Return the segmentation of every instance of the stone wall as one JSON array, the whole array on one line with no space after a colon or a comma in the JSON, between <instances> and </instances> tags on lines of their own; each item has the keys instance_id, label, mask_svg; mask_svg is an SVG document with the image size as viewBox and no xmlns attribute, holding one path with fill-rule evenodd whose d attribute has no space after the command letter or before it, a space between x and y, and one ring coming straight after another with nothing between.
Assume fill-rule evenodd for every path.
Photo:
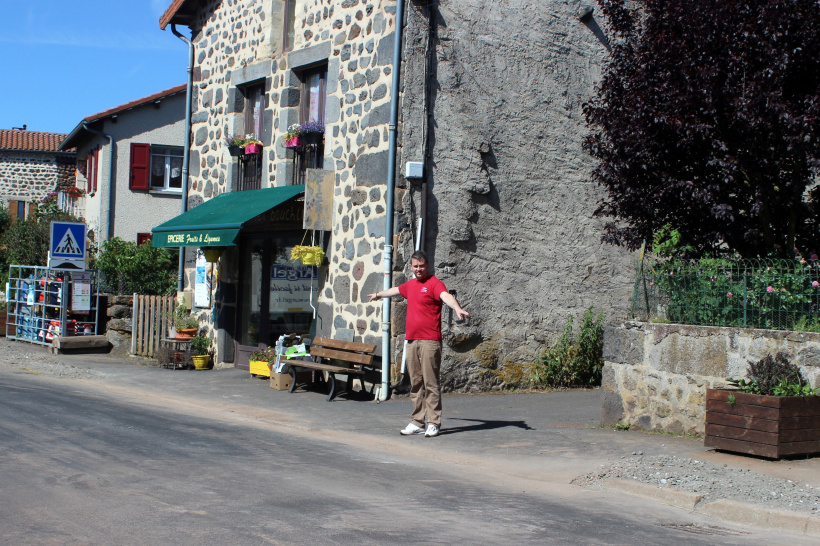
<instances>
[{"instance_id":1,"label":"stone wall","mask_svg":"<svg viewBox=\"0 0 820 546\"><path fill-rule=\"evenodd\" d=\"M55 190L73 185L76 160L74 155L59 154L44 152L5 151L0 153L0 199L5 207L8 200L24 200L30 202L38 202L50 192Z\"/></svg>"},{"instance_id":2,"label":"stone wall","mask_svg":"<svg viewBox=\"0 0 820 546\"><path fill-rule=\"evenodd\" d=\"M780 351L788 355L791 362L797 365L815 388L820 386L820 333L797 332L628 322L621 326L606 328L604 334L604 365L602 386L601 425L611 426L617 423L630 424L639 428L677 433L704 433L705 389L727 386L726 377L743 378L749 363Z\"/></svg>"},{"instance_id":3,"label":"stone wall","mask_svg":"<svg viewBox=\"0 0 820 546\"><path fill-rule=\"evenodd\" d=\"M121 295L111 295L106 297L107 301L106 316L106 330L103 334L107 337L112 346L111 354L124 355L130 354L132 334L133 296Z\"/></svg>"}]
</instances>

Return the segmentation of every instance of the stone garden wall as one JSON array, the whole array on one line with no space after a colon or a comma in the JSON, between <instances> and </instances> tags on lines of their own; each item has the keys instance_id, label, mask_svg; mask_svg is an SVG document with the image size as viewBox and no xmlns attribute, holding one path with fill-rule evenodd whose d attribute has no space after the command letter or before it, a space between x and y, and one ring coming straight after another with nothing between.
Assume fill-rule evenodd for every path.
<instances>
[{"instance_id":1,"label":"stone garden wall","mask_svg":"<svg viewBox=\"0 0 820 546\"><path fill-rule=\"evenodd\" d=\"M131 350L132 328L133 302L133 296L121 295L111 295L104 297L107 301L105 327L106 331L100 333L107 337L112 346L111 353L123 356L129 354Z\"/></svg>"},{"instance_id":2,"label":"stone garden wall","mask_svg":"<svg viewBox=\"0 0 820 546\"><path fill-rule=\"evenodd\" d=\"M604 329L604 365L602 386L601 425L612 426L616 423L628 424L644 429L681 433L704 433L706 388L727 386L726 377L743 378L750 361L756 361L771 353L784 352L801 370L814 387L820 386L820 333L781 331L627 322L620 326Z\"/></svg>"}]
</instances>

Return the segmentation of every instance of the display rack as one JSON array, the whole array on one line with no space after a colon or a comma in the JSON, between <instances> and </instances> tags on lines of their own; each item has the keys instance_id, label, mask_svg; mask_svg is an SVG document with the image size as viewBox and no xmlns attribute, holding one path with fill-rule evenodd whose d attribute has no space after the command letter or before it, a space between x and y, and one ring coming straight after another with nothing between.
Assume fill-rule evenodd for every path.
<instances>
[{"instance_id":1,"label":"display rack","mask_svg":"<svg viewBox=\"0 0 820 546\"><path fill-rule=\"evenodd\" d=\"M9 274L8 315L6 330L7 338L45 345L51 345L55 337L96 335L99 304L98 275L97 270L77 271L54 270L46 267L11 265Z\"/></svg>"}]
</instances>

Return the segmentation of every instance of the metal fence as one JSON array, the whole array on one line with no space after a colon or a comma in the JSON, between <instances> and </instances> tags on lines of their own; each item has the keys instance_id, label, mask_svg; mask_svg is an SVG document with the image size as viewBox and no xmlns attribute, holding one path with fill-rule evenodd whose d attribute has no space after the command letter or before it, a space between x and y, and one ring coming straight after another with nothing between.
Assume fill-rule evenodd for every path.
<instances>
[{"instance_id":1,"label":"metal fence","mask_svg":"<svg viewBox=\"0 0 820 546\"><path fill-rule=\"evenodd\" d=\"M820 260L739 260L717 259L654 261L642 257L638 261L632 301L632 315L635 320L681 323L686 324L792 330L820 331Z\"/></svg>"}]
</instances>

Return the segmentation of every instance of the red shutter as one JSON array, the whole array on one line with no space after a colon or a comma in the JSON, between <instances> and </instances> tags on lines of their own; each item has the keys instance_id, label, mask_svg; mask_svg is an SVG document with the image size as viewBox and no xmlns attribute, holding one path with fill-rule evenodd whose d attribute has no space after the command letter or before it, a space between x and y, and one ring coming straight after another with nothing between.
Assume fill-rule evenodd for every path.
<instances>
[{"instance_id":1,"label":"red shutter","mask_svg":"<svg viewBox=\"0 0 820 546\"><path fill-rule=\"evenodd\" d=\"M97 148L88 152L87 161L87 171L88 187L91 192L95 192L97 188L96 176L97 160L96 162L97 154Z\"/></svg>"},{"instance_id":2,"label":"red shutter","mask_svg":"<svg viewBox=\"0 0 820 546\"><path fill-rule=\"evenodd\" d=\"M150 233L137 233L137 246L139 246L145 243L152 240L152 234Z\"/></svg>"},{"instance_id":3,"label":"red shutter","mask_svg":"<svg viewBox=\"0 0 820 546\"><path fill-rule=\"evenodd\" d=\"M148 190L149 186L150 158L150 144L131 143L130 178L129 188L135 190Z\"/></svg>"},{"instance_id":4,"label":"red shutter","mask_svg":"<svg viewBox=\"0 0 820 546\"><path fill-rule=\"evenodd\" d=\"M13 222L17 219L17 201L15 200L9 200L8 203L9 214Z\"/></svg>"},{"instance_id":5,"label":"red shutter","mask_svg":"<svg viewBox=\"0 0 820 546\"><path fill-rule=\"evenodd\" d=\"M34 219L35 216L36 204L32 202L33 203L29 203L28 208L27 219Z\"/></svg>"}]
</instances>

